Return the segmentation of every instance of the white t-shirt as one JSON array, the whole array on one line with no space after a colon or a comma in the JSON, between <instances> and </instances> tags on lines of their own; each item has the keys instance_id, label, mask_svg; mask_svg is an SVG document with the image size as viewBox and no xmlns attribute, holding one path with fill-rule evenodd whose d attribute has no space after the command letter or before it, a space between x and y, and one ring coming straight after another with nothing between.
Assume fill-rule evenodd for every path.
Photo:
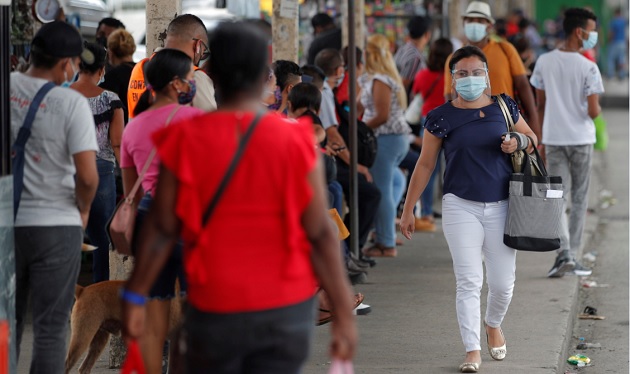
<instances>
[{"instance_id":1,"label":"white t-shirt","mask_svg":"<svg viewBox=\"0 0 630 374\"><path fill-rule=\"evenodd\" d=\"M322 93L322 97L319 116L322 123L323 129L328 129L329 127L338 125L337 116L336 118L335 99L334 94L332 89L325 79Z\"/></svg>"},{"instance_id":2,"label":"white t-shirt","mask_svg":"<svg viewBox=\"0 0 630 374\"><path fill-rule=\"evenodd\" d=\"M545 91L546 100L543 127L542 142L547 145L563 146L595 144L595 124L588 114L588 108L587 97L594 94L602 94L604 90L601 74L596 64L576 52L567 52L557 49L539 57L530 81L535 88Z\"/></svg>"},{"instance_id":3,"label":"white t-shirt","mask_svg":"<svg viewBox=\"0 0 630 374\"><path fill-rule=\"evenodd\" d=\"M24 185L15 226L78 226L82 224L75 197L75 178L76 170L72 156L77 153L98 150L94 120L87 99L75 90L68 88L54 87L45 97L35 117L31 130L31 135L25 147ZM11 124L11 143L15 142L19 130L22 126L32 100L38 91L47 81L43 79L35 78L14 71L10 76Z\"/></svg>"}]
</instances>

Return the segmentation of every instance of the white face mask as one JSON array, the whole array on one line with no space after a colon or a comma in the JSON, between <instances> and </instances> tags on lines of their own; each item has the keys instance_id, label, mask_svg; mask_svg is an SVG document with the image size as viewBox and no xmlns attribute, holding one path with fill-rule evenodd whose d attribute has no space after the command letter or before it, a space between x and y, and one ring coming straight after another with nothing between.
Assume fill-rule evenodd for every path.
<instances>
[{"instance_id":1,"label":"white face mask","mask_svg":"<svg viewBox=\"0 0 630 374\"><path fill-rule=\"evenodd\" d=\"M479 23L473 22L465 23L464 28L465 35L468 40L474 43L478 42L484 39L487 35L487 29L486 25Z\"/></svg>"},{"instance_id":2,"label":"white face mask","mask_svg":"<svg viewBox=\"0 0 630 374\"><path fill-rule=\"evenodd\" d=\"M66 70L64 68L64 73L65 81L60 85L63 87L68 87L77 80L78 75L80 70L76 69L75 68L74 63L71 59L70 62L69 62L73 72L73 75L69 81L68 78Z\"/></svg>"},{"instance_id":3,"label":"white face mask","mask_svg":"<svg viewBox=\"0 0 630 374\"><path fill-rule=\"evenodd\" d=\"M99 81L97 82L97 86L101 86L99 85L102 84L104 81L105 80L104 77L105 74L103 73L100 77Z\"/></svg>"}]
</instances>

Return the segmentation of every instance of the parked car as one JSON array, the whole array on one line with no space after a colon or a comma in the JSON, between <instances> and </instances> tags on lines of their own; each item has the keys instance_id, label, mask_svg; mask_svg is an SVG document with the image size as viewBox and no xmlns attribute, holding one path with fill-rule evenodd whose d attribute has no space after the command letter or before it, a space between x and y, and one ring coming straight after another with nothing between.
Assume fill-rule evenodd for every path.
<instances>
[{"instance_id":1,"label":"parked car","mask_svg":"<svg viewBox=\"0 0 630 374\"><path fill-rule=\"evenodd\" d=\"M66 0L64 6L64 12L68 22L78 27L82 35L87 38L91 39L95 37L99 21L106 17L110 17L111 13L106 3L102 0Z\"/></svg>"}]
</instances>

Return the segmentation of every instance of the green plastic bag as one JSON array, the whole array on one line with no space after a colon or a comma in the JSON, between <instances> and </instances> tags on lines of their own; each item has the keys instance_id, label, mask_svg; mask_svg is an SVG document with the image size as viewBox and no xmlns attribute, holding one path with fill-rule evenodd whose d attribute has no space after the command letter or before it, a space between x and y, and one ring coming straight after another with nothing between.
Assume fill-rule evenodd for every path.
<instances>
[{"instance_id":1,"label":"green plastic bag","mask_svg":"<svg viewBox=\"0 0 630 374\"><path fill-rule=\"evenodd\" d=\"M607 130L607 126L606 122L601 114L594 119L596 135L596 142L594 145L594 149L599 151L603 151L607 150L609 138Z\"/></svg>"}]
</instances>

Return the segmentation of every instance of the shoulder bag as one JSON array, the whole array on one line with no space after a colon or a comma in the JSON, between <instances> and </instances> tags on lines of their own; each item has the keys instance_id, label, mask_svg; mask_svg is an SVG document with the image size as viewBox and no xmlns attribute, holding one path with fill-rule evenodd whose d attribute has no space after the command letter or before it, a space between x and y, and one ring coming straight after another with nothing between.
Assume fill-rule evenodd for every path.
<instances>
[{"instance_id":1,"label":"shoulder bag","mask_svg":"<svg viewBox=\"0 0 630 374\"><path fill-rule=\"evenodd\" d=\"M412 125L420 125L421 120L422 116L422 108L425 99L421 93L417 93L413 98L407 109L406 109L404 114L406 122ZM427 98L429 97L434 89L440 78L439 76L432 84L427 92L426 97Z\"/></svg>"},{"instance_id":2,"label":"shoulder bag","mask_svg":"<svg viewBox=\"0 0 630 374\"><path fill-rule=\"evenodd\" d=\"M531 157L526 152L523 173L513 173L510 178L509 190L508 211L504 232L504 244L518 250L539 252L552 251L560 247L560 222L562 217L564 204L563 199L563 188L561 176L549 176L545 167L541 162L541 176L533 175L533 164L527 160ZM534 147L535 155L540 159L538 152Z\"/></svg>"},{"instance_id":3,"label":"shoulder bag","mask_svg":"<svg viewBox=\"0 0 630 374\"><path fill-rule=\"evenodd\" d=\"M129 194L123 199L119 203L110 219L106 225L106 233L108 234L112 248L123 255L132 255L131 246L137 210L134 200L137 192L141 185L144 176L155 156L157 150L153 148L142 169L136 181ZM179 104L170 114L165 123L164 127L168 126L176 113L181 107Z\"/></svg>"},{"instance_id":4,"label":"shoulder bag","mask_svg":"<svg viewBox=\"0 0 630 374\"><path fill-rule=\"evenodd\" d=\"M13 195L13 200L14 220L16 219L22 192L24 185L23 179L24 175L25 157L25 146L31 134L31 128L40 105L44 98L51 89L55 87L54 82L48 82L39 89L29 107L23 124L19 131L15 141L12 147L12 151Z\"/></svg>"},{"instance_id":5,"label":"shoulder bag","mask_svg":"<svg viewBox=\"0 0 630 374\"><path fill-rule=\"evenodd\" d=\"M535 157L531 155L527 155L526 151L522 150L518 150L511 154L511 160L514 173L521 173L523 170L523 165L526 159L532 166L532 171L533 175L543 175L541 169L542 159L539 157L537 152ZM507 132L516 132L514 122L507 106L501 95L497 95L497 102L503 114L506 124ZM532 139L529 138L530 141L533 145Z\"/></svg>"},{"instance_id":6,"label":"shoulder bag","mask_svg":"<svg viewBox=\"0 0 630 374\"><path fill-rule=\"evenodd\" d=\"M357 120L357 147L358 163L369 168L373 165L375 160L378 146L377 145L377 140L373 130L364 122L358 119ZM335 102L336 110L339 121L338 131L346 143L346 145L350 145L349 130L349 114L341 104Z\"/></svg>"}]
</instances>

